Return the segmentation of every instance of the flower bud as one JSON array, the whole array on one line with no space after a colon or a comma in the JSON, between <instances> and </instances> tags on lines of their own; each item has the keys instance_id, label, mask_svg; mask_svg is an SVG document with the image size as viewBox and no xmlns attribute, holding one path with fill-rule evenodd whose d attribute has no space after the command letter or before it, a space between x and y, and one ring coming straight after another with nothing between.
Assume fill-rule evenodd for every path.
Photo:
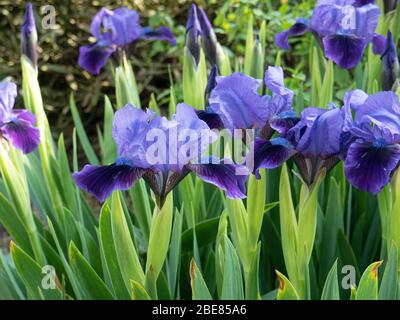
<instances>
[{"instance_id":1,"label":"flower bud","mask_svg":"<svg viewBox=\"0 0 400 320\"><path fill-rule=\"evenodd\" d=\"M197 8L195 4L192 4L191 8L189 12L189 15L186 27L186 46L195 60L197 66L199 62L200 56L200 40L201 28L197 13Z\"/></svg>"},{"instance_id":2,"label":"flower bud","mask_svg":"<svg viewBox=\"0 0 400 320\"><path fill-rule=\"evenodd\" d=\"M398 0L385 0L383 1L384 3L384 12L387 13L396 9L397 4Z\"/></svg>"},{"instance_id":3,"label":"flower bud","mask_svg":"<svg viewBox=\"0 0 400 320\"><path fill-rule=\"evenodd\" d=\"M398 77L399 75L399 62L397 54L396 45L394 42L391 32L389 30L385 45L385 50L381 57L382 63L382 86L383 90L388 91L392 90L393 85Z\"/></svg>"},{"instance_id":4,"label":"flower bud","mask_svg":"<svg viewBox=\"0 0 400 320\"><path fill-rule=\"evenodd\" d=\"M37 68L38 54L38 39L35 21L33 13L32 4L27 2L26 9L24 19L21 29L21 54L26 56L31 62L34 67Z\"/></svg>"},{"instance_id":5,"label":"flower bud","mask_svg":"<svg viewBox=\"0 0 400 320\"><path fill-rule=\"evenodd\" d=\"M217 64L217 50L218 42L215 33L209 20L205 12L202 8L197 8L197 14L199 19L201 30L201 37L205 55L210 64L213 65Z\"/></svg>"},{"instance_id":6,"label":"flower bud","mask_svg":"<svg viewBox=\"0 0 400 320\"><path fill-rule=\"evenodd\" d=\"M216 64L212 66L209 76L207 84L205 91L206 99L207 102L208 98L208 97L216 85L216 79L219 74L219 70L217 65Z\"/></svg>"}]
</instances>

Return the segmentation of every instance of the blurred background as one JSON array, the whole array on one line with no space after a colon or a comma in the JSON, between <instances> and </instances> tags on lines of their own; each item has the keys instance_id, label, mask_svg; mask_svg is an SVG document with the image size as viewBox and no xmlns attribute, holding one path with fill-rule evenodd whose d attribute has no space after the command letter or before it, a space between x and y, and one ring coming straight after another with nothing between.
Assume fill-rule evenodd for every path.
<instances>
[{"instance_id":1,"label":"blurred background","mask_svg":"<svg viewBox=\"0 0 400 320\"><path fill-rule=\"evenodd\" d=\"M57 137L60 132L65 132L68 147L72 124L68 103L69 94L73 92L88 134L96 140L96 125L103 117L103 97L105 93L113 100L114 92L112 74L110 64L99 75L95 77L82 70L77 64L79 45L88 44L90 36L89 29L93 17L101 7L116 8L120 6L127 6L140 12L142 26L155 26L166 25L172 29L177 40L175 48L162 41L138 41L130 56L139 86L142 105L146 107L153 92L159 106L167 106L169 97L169 69L175 82L179 84L181 75L181 57L185 39L185 26L188 13L192 1L180 0L175 1L151 0L118 1L102 0L86 1L82 0L49 0L45 1L32 1L39 35L40 56L39 65L39 78L46 108L53 132ZM290 25L298 15L309 11L313 1L306 1L296 6L289 6L286 0L234 0L222 1L211 0L196 2L205 9L215 28L219 41L231 51L232 55L242 57L244 50L247 24L251 13L254 18L256 31L262 20L267 20L268 26L267 63L273 63L276 55L276 48L273 42L273 34ZM16 0L0 0L0 80L10 75L19 85L20 79L20 41L19 32L23 19L26 1ZM54 29L43 29L41 21L45 15L41 9L46 5L54 6L56 14L56 25ZM19 96L19 108L23 100ZM178 99L180 93L177 85ZM91 142L96 146L96 141Z\"/></svg>"}]
</instances>

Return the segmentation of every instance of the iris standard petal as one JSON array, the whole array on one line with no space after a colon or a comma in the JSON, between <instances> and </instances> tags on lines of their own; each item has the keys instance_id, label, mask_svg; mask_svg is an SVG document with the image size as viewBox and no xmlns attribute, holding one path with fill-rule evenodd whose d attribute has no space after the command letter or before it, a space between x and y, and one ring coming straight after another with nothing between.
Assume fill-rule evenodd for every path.
<instances>
[{"instance_id":1,"label":"iris standard petal","mask_svg":"<svg viewBox=\"0 0 400 320\"><path fill-rule=\"evenodd\" d=\"M90 28L91 33L95 38L99 40L110 41L112 38L111 30L105 29L103 25L104 20L108 19L113 13L112 11L106 8L102 8L93 18Z\"/></svg>"},{"instance_id":2,"label":"iris standard petal","mask_svg":"<svg viewBox=\"0 0 400 320\"><path fill-rule=\"evenodd\" d=\"M260 96L257 91L260 86L260 81L246 75L239 73L233 73L232 75L224 77L218 77L216 86L211 93L209 101L210 106L220 117L226 129L241 129L262 128L265 124L269 117L268 102Z\"/></svg>"},{"instance_id":3,"label":"iris standard petal","mask_svg":"<svg viewBox=\"0 0 400 320\"><path fill-rule=\"evenodd\" d=\"M357 109L356 116L356 122L361 125L365 125L372 127L371 125L377 126L382 129L387 128L393 134L400 135L400 105L398 97L394 92L386 91L380 92L371 95L365 100L364 104Z\"/></svg>"},{"instance_id":4,"label":"iris standard petal","mask_svg":"<svg viewBox=\"0 0 400 320\"><path fill-rule=\"evenodd\" d=\"M237 198L245 198L246 196L245 183L249 175L242 173L246 172L245 167L235 164L225 163L225 160L222 160L218 163L196 164L190 164L186 166L192 171L200 178L204 181L208 183L212 184L225 191L227 197L232 199Z\"/></svg>"},{"instance_id":5,"label":"iris standard petal","mask_svg":"<svg viewBox=\"0 0 400 320\"><path fill-rule=\"evenodd\" d=\"M139 15L135 10L131 10L125 7L121 7L112 11L104 8L99 11L94 18L91 27L92 34L100 41L104 41L111 44L119 46L124 46L138 39L142 33L142 28L139 21Z\"/></svg>"},{"instance_id":6,"label":"iris standard petal","mask_svg":"<svg viewBox=\"0 0 400 320\"><path fill-rule=\"evenodd\" d=\"M271 116L287 111L292 111L292 107L293 99L294 94L293 91L285 87L284 83L284 79L283 68L279 67L270 66L266 71L264 79L265 83L267 87L272 93L272 97L268 101L268 109Z\"/></svg>"},{"instance_id":7,"label":"iris standard petal","mask_svg":"<svg viewBox=\"0 0 400 320\"><path fill-rule=\"evenodd\" d=\"M26 110L14 110L11 115L11 120L3 125L1 128L1 133L4 137L12 142L15 147L21 150L26 154L34 151L37 147L40 141L40 136L39 131L34 125L36 121L35 116L30 112Z\"/></svg>"},{"instance_id":8,"label":"iris standard petal","mask_svg":"<svg viewBox=\"0 0 400 320\"><path fill-rule=\"evenodd\" d=\"M172 118L172 120L178 122L177 133L176 149L178 153L178 171L182 170L182 166L193 160L199 160L202 156L202 154L209 146L213 142L217 139L217 135L209 128L208 124L200 119L193 108L184 103L179 103L176 107L176 113ZM169 140L169 147L173 147L173 141Z\"/></svg>"},{"instance_id":9,"label":"iris standard petal","mask_svg":"<svg viewBox=\"0 0 400 320\"><path fill-rule=\"evenodd\" d=\"M78 186L82 189L94 195L100 202L104 202L111 194L115 190L128 190L146 171L145 169L132 167L127 165L122 165L110 164L112 165L102 166L85 165L81 171L73 174L73 178Z\"/></svg>"},{"instance_id":10,"label":"iris standard petal","mask_svg":"<svg viewBox=\"0 0 400 320\"><path fill-rule=\"evenodd\" d=\"M302 35L308 31L309 31L309 20L305 19L298 19L294 25L287 30L283 32L279 33L275 35L275 41L278 47L285 50L289 50L290 49L290 45L288 40L290 36L298 36Z\"/></svg>"},{"instance_id":11,"label":"iris standard petal","mask_svg":"<svg viewBox=\"0 0 400 320\"><path fill-rule=\"evenodd\" d=\"M79 50L79 54L78 63L81 67L91 74L95 75L99 74L100 70L106 63L108 59L114 51L114 48L110 46L104 46L96 43L91 45L81 46Z\"/></svg>"},{"instance_id":12,"label":"iris standard petal","mask_svg":"<svg viewBox=\"0 0 400 320\"><path fill-rule=\"evenodd\" d=\"M340 153L341 137L343 131L344 117L342 110L335 108L330 110L325 110L313 121L312 125L307 128L301 138L297 143L296 150L308 158L317 157L323 159L327 159Z\"/></svg>"},{"instance_id":13,"label":"iris standard petal","mask_svg":"<svg viewBox=\"0 0 400 320\"><path fill-rule=\"evenodd\" d=\"M345 174L350 183L360 190L369 192L376 194L389 182L391 173L396 167L400 159L400 145L396 145L374 146L373 144L361 142L355 142L349 148L345 162Z\"/></svg>"},{"instance_id":14,"label":"iris standard petal","mask_svg":"<svg viewBox=\"0 0 400 320\"><path fill-rule=\"evenodd\" d=\"M0 82L0 124L6 122L14 106L16 97L17 97L17 87L15 83L8 81L5 80Z\"/></svg>"},{"instance_id":15,"label":"iris standard petal","mask_svg":"<svg viewBox=\"0 0 400 320\"><path fill-rule=\"evenodd\" d=\"M120 157L131 160L132 166L146 168L150 167L146 154L148 147L152 142L146 139L148 133L150 129L150 120L155 118L156 114L150 110L144 111L131 105L126 105L115 113L112 132L115 141L118 147L118 153Z\"/></svg>"}]
</instances>

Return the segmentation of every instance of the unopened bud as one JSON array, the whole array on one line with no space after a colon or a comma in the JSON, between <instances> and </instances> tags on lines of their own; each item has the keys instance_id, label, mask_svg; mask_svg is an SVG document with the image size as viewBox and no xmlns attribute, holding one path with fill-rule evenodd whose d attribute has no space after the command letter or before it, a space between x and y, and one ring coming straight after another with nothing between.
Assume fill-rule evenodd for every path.
<instances>
[{"instance_id":1,"label":"unopened bud","mask_svg":"<svg viewBox=\"0 0 400 320\"><path fill-rule=\"evenodd\" d=\"M36 26L31 3L27 3L26 8L24 19L21 29L21 54L25 55L31 62L34 67L37 68L38 54L38 39Z\"/></svg>"},{"instance_id":2,"label":"unopened bud","mask_svg":"<svg viewBox=\"0 0 400 320\"><path fill-rule=\"evenodd\" d=\"M398 77L399 75L399 62L397 54L396 45L394 42L391 32L389 30L386 40L384 52L381 57L382 63L382 86L383 90L388 91L392 90L393 85Z\"/></svg>"}]
</instances>

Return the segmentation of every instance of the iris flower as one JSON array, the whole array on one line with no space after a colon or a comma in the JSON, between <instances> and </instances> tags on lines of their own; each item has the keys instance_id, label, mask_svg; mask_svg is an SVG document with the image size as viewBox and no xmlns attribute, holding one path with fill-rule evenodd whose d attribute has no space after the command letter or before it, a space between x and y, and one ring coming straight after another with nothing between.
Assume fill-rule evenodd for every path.
<instances>
[{"instance_id":1,"label":"iris flower","mask_svg":"<svg viewBox=\"0 0 400 320\"><path fill-rule=\"evenodd\" d=\"M155 194L158 205L162 206L166 196L188 173L193 172L204 181L215 185L226 192L227 198L244 198L247 175L240 175L236 173L243 173L243 167L226 161L213 158L204 160L201 156L202 152L208 148L215 138L215 134L210 129L206 123L198 118L194 109L182 103L177 105L177 112L170 121L149 110L146 112L128 105L116 112L113 127L113 137L118 147L118 158L114 164L103 166L87 165L73 176L78 186L94 195L101 203L115 190L127 190L142 176ZM159 133L158 141L164 148L164 152L154 150L154 138Z\"/></svg>"},{"instance_id":2,"label":"iris flower","mask_svg":"<svg viewBox=\"0 0 400 320\"><path fill-rule=\"evenodd\" d=\"M289 50L290 46L288 40L290 36L299 36L311 31L315 36L323 49L326 57L333 61L342 68L350 69L356 66L360 61L364 51L368 44L373 43L373 50L375 54L382 54L384 47L384 37L375 33L380 13L379 7L374 4L375 0L319 0L313 12L311 19L298 19L295 24L286 31L276 34L275 40L277 45L282 49Z\"/></svg>"},{"instance_id":3,"label":"iris flower","mask_svg":"<svg viewBox=\"0 0 400 320\"><path fill-rule=\"evenodd\" d=\"M285 87L284 82L283 70L279 67L269 67L266 72L264 81L266 86L273 94L261 96L258 92L261 86L261 81L240 73L234 73L229 76L216 78L208 101L209 105L204 112L198 113L199 117L208 123L210 127L220 129L224 128L229 130L242 129L254 129L256 136L253 146L248 146L251 150L248 155L246 162L249 167L254 162L253 172L258 176L258 168L273 168L279 166L293 154L290 142L280 137L270 139L275 132L284 134L297 123L298 119L292 107L293 99L293 92ZM267 159L264 154L266 150L272 156Z\"/></svg>"},{"instance_id":4,"label":"iris flower","mask_svg":"<svg viewBox=\"0 0 400 320\"><path fill-rule=\"evenodd\" d=\"M7 81L2 81L0 84L0 133L2 137L11 142L17 148L23 151L24 154L29 153L35 150L39 143L39 130L34 125L36 121L35 117L31 112L22 109L14 110L13 109L15 103L15 99L17 95L17 87L14 83Z\"/></svg>"},{"instance_id":5,"label":"iris flower","mask_svg":"<svg viewBox=\"0 0 400 320\"><path fill-rule=\"evenodd\" d=\"M345 173L350 183L354 186L363 191L367 191L375 194L379 192L390 180L391 175L398 165L400 160L400 104L396 94L388 91L377 93L369 96L361 90L356 90L346 94L345 99L346 123L346 130L355 138L349 147L345 161ZM353 120L351 111L355 111L355 117Z\"/></svg>"},{"instance_id":6,"label":"iris flower","mask_svg":"<svg viewBox=\"0 0 400 320\"><path fill-rule=\"evenodd\" d=\"M143 28L140 24L139 19L139 15L135 10L131 10L125 7L121 7L114 10L103 8L96 14L91 24L90 31L92 35L97 41L93 44L80 47L78 64L88 72L97 75L108 59L112 54L122 50L126 50L130 44L140 39L144 39L151 40L156 39L169 41L171 45L175 45L175 39L171 31L166 27L162 26L155 30L147 27Z\"/></svg>"},{"instance_id":7,"label":"iris flower","mask_svg":"<svg viewBox=\"0 0 400 320\"><path fill-rule=\"evenodd\" d=\"M283 70L279 67L269 67L265 76L265 84L272 91L272 96L266 95L262 96L258 92L262 84L261 80L258 80L238 72L234 73L230 76L216 77L209 94L208 105L206 109L209 114L217 114L222 124L223 128L232 130L237 129L254 129L263 130L270 122L277 123L278 118L286 116L292 111L293 92L285 87L283 81Z\"/></svg>"}]
</instances>

